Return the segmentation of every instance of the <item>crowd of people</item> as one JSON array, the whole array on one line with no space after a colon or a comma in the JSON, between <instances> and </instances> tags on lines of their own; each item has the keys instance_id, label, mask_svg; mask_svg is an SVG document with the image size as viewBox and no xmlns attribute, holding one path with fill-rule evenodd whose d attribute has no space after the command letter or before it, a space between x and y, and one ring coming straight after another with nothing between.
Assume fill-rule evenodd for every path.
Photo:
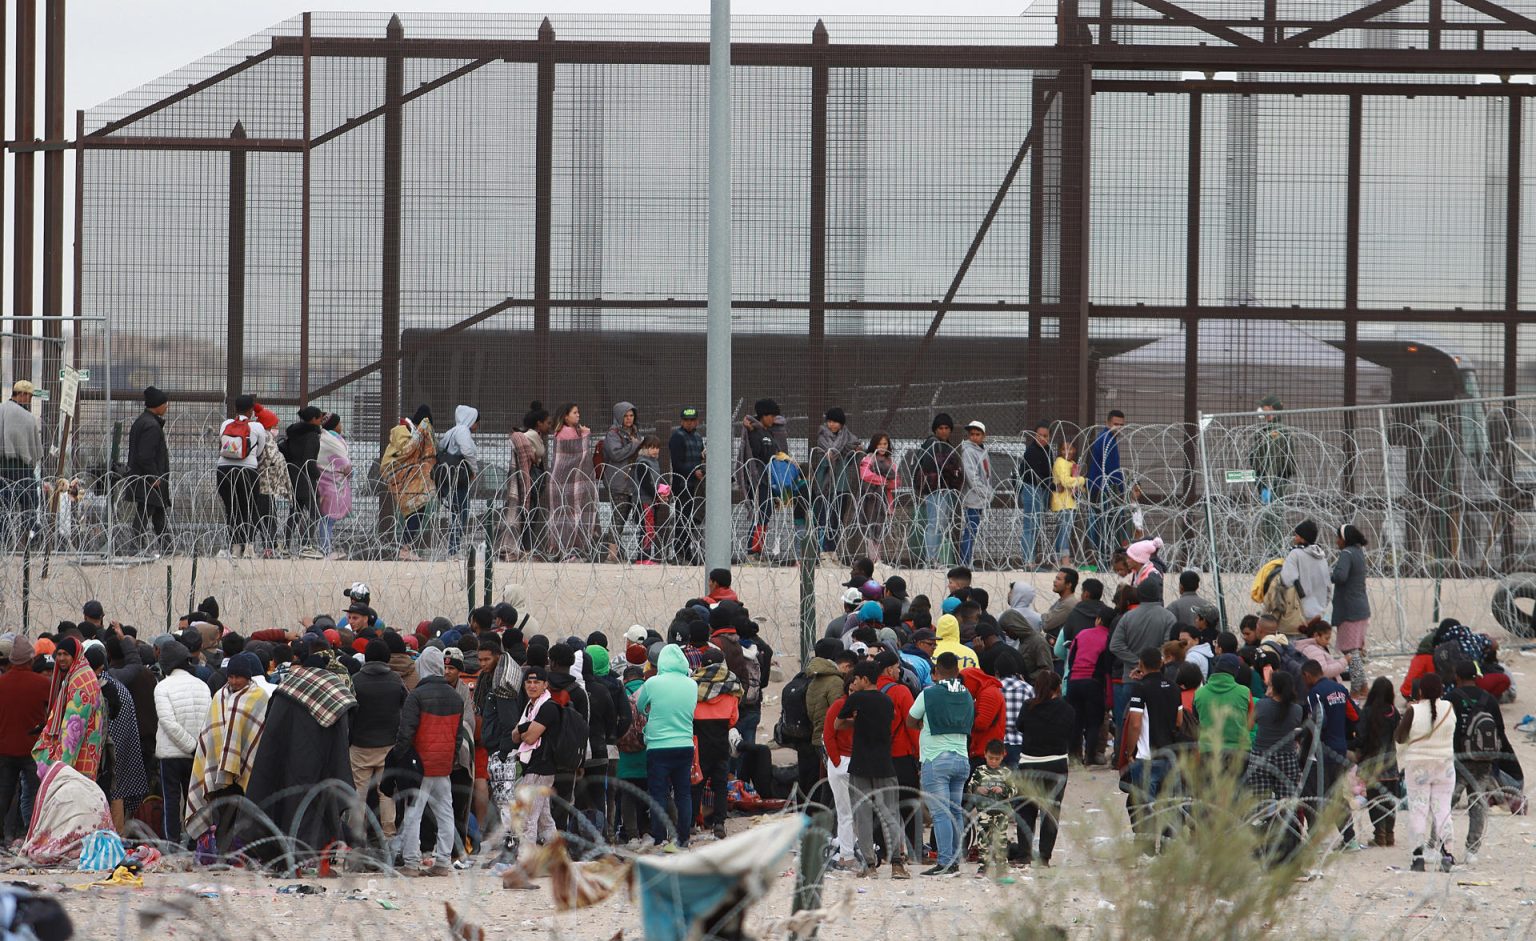
<instances>
[{"instance_id":1,"label":"crowd of people","mask_svg":"<svg viewBox=\"0 0 1536 941\"><path fill-rule=\"evenodd\" d=\"M1086 441L1088 460L1078 461L1076 440L1044 421L1022 435L1023 444L1006 475L993 465L983 421L958 424L947 412L934 415L928 437L900 454L888 432L857 438L842 407L827 408L805 462L792 459L784 414L775 400L763 397L741 421L727 468L751 515L742 558L763 557L774 512L788 512L800 534L813 525L812 543L829 563L862 555L880 562L892 555L897 490L910 488L913 502L908 543L923 565L973 564L983 518L1006 509L1020 521L1019 559L1024 568L1071 565L1075 551L1099 565L1140 530L1137 486L1128 483L1119 447L1126 416L1115 409ZM402 561L421 558L429 522L440 515L446 522L441 550L457 556L467 539L475 495L488 500L494 549L504 561L523 559L699 563L706 454L699 409L683 407L665 441L642 428L635 405L620 401L602 434L586 426L576 402L549 411L536 401L507 437L505 479L491 494L480 481L489 459L481 446L479 409L459 404L447 429L441 429L425 403L391 429L378 463L390 548ZM339 415L305 404L287 425L254 394L242 394L218 428L216 453L208 457L228 530L220 556L344 558L337 528L354 508L354 480L372 459L354 452ZM125 462L111 468L110 480L132 510L135 549L162 554L175 551L168 528L173 505L172 453L165 428L171 397L153 385L143 390L143 410L129 429ZM39 496L51 487L29 383L21 380L0 409L0 481L6 545L17 545L39 518ZM53 512L63 527L84 503L74 499ZM611 506L605 523L597 509L603 500Z\"/></svg>"},{"instance_id":2,"label":"crowd of people","mask_svg":"<svg viewBox=\"0 0 1536 941\"><path fill-rule=\"evenodd\" d=\"M617 638L546 633L518 585L459 624L438 616L401 629L384 624L366 584L344 591L345 610L290 628L238 630L208 597L169 634L144 638L90 600L78 620L36 637L0 636L0 803L7 839L35 861L53 861L95 827L197 851L198 858L291 868L297 860L348 854L414 877L503 862L560 834L580 855L687 846L725 835L728 816L796 803L830 808L832 868L868 877L887 865L892 878L956 874L969 857L980 875L1006 880L1008 866L1052 865L1066 786L1082 768L1114 768L1127 798L1127 823L1148 855L1179 836L1168 814L1190 800L1191 763L1248 790L1273 830L1265 850L1283 858L1320 833L1330 801L1364 795L1373 845L1395 846L1398 809L1406 807L1412 869L1456 864L1451 808L1459 792L1469 801L1465 859L1476 861L1491 806L1524 812L1523 781L1498 705L1514 693L1493 641L1450 618L1427 634L1403 681L1365 673L1370 611L1353 557L1366 537L1346 526L1331 568L1314 522L1296 525L1290 551L1254 585L1255 610L1230 631L1193 572L1178 572L1174 598L1155 538L1117 550L1103 579L1061 567L1043 601L1028 580L1015 580L999 609L965 566L949 570L942 592L913 595L900 575L877 580L872 558L854 560L841 605L804 665L775 689L776 657L724 569L711 570L705 595L684 602L663 631L636 624ZM1351 812L1339 817L1339 846L1360 848ZM760 726L770 690L781 707L770 735Z\"/></svg>"}]
</instances>

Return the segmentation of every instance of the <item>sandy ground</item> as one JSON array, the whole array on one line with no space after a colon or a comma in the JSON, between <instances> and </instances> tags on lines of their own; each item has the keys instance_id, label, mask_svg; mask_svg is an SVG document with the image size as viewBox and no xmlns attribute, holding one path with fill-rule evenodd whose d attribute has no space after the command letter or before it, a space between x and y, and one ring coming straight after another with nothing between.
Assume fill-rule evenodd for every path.
<instances>
[{"instance_id":1,"label":"sandy ground","mask_svg":"<svg viewBox=\"0 0 1536 941\"><path fill-rule=\"evenodd\" d=\"M89 889L63 894L82 939L240 938L271 929L316 940L446 936L445 902L451 903L491 939L609 939L621 930L627 938L641 938L638 904L623 892L586 911L555 914L545 879L537 891L505 891L495 875L479 869L444 878L410 880L374 875L294 881L241 872L149 873L143 890ZM891 938L997 938L1026 902L1041 899L1073 937L1088 937L1123 916L1106 903L1102 887L1120 879L1158 879L1156 868L1128 871L1107 863L1106 856L1125 831L1123 801L1110 771L1073 769L1068 786L1054 868L1013 871L1014 885L997 885L974 876L969 866L958 877L904 881L833 874L827 882L828 903L848 898L849 908L820 930L827 941L873 941ZM1316 879L1298 885L1293 910L1299 923L1280 927L1275 934L1366 938L1438 935L1448 930L1476 938L1536 937L1536 817L1515 817L1500 809L1492 812L1479 864L1457 866L1452 873L1411 874L1403 820L1398 823L1398 846L1330 856ZM792 856L781 867L771 892L753 912L752 924L770 937L783 937L794 881ZM22 870L8 876L50 888L85 885L95 878L86 874ZM1536 681L1536 658L1524 655L1512 664L1517 686ZM1536 767L1536 746L1528 735L1515 733L1516 749L1526 769ZM325 887L322 895L282 894L282 888L302 883ZM1382 659L1371 670L1400 676L1406 661ZM1512 728L1526 711L1525 703L1505 706L1506 725ZM733 834L755 825L754 817L731 820ZM1454 814L1458 839L1465 839L1466 811Z\"/></svg>"}]
</instances>

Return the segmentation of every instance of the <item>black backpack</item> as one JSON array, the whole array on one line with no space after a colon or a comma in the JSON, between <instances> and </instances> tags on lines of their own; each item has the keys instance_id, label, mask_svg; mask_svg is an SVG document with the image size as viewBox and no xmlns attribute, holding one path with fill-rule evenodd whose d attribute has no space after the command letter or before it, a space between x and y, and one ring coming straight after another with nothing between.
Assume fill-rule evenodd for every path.
<instances>
[{"instance_id":1,"label":"black backpack","mask_svg":"<svg viewBox=\"0 0 1536 941\"><path fill-rule=\"evenodd\" d=\"M1471 658L1458 642L1454 640L1448 640L1434 645L1432 653L1435 670L1441 677L1447 680L1447 685L1453 682L1456 675L1456 666L1462 662L1472 662Z\"/></svg>"},{"instance_id":2,"label":"black backpack","mask_svg":"<svg viewBox=\"0 0 1536 941\"><path fill-rule=\"evenodd\" d=\"M1454 705L1459 705L1464 715L1462 740L1457 757L1465 761L1480 762L1491 762L1497 760L1503 752L1503 744L1495 717L1484 705L1481 697L1469 696L1459 690L1454 690L1445 698L1452 699Z\"/></svg>"},{"instance_id":3,"label":"black backpack","mask_svg":"<svg viewBox=\"0 0 1536 941\"><path fill-rule=\"evenodd\" d=\"M562 773L574 772L582 767L586 759L589 745L590 727L588 719L571 704L559 706L560 721L553 740L550 755L556 771Z\"/></svg>"},{"instance_id":4,"label":"black backpack","mask_svg":"<svg viewBox=\"0 0 1536 941\"><path fill-rule=\"evenodd\" d=\"M812 681L811 673L801 671L785 685L781 700L781 716L775 728L775 738L779 743L787 745L811 742L813 727L807 705L808 688Z\"/></svg>"},{"instance_id":5,"label":"black backpack","mask_svg":"<svg viewBox=\"0 0 1536 941\"><path fill-rule=\"evenodd\" d=\"M1290 644L1273 644L1268 643L1264 644L1273 652L1279 668L1291 674L1300 685L1302 669L1308 661L1308 657Z\"/></svg>"}]
</instances>

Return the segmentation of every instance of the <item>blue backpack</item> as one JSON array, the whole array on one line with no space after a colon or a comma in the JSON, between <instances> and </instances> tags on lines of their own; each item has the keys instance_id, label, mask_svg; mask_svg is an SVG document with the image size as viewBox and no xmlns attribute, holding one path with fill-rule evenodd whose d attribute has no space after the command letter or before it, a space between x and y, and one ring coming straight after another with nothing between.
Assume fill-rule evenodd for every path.
<instances>
[{"instance_id":1,"label":"blue backpack","mask_svg":"<svg viewBox=\"0 0 1536 941\"><path fill-rule=\"evenodd\" d=\"M775 457L769 464L769 481L772 494L778 499L789 499L799 488L802 478L799 467L792 459Z\"/></svg>"}]
</instances>

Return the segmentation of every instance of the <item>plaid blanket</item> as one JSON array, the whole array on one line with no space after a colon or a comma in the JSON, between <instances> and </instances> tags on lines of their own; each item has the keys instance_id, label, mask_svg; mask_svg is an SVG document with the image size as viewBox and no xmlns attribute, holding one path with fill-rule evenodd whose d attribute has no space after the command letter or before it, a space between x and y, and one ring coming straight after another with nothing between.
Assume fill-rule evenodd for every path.
<instances>
[{"instance_id":1,"label":"plaid blanket","mask_svg":"<svg viewBox=\"0 0 1536 941\"><path fill-rule=\"evenodd\" d=\"M698 685L698 702L704 702L721 695L731 695L741 698L745 691L739 680L729 670L724 663L710 663L702 666L693 672L693 677Z\"/></svg>"},{"instance_id":2,"label":"plaid blanket","mask_svg":"<svg viewBox=\"0 0 1536 941\"><path fill-rule=\"evenodd\" d=\"M296 667L290 671L276 692L293 699L311 713L322 727L329 728L347 711L357 705L357 701L348 684L328 670L303 667Z\"/></svg>"},{"instance_id":3,"label":"plaid blanket","mask_svg":"<svg viewBox=\"0 0 1536 941\"><path fill-rule=\"evenodd\" d=\"M196 825L196 818L208 806L208 795L234 784L243 792L248 785L255 754L265 721L269 698L265 690L253 683L238 692L225 685L215 697L209 712L209 723L198 737L185 810L189 833L201 833L208 823Z\"/></svg>"}]
</instances>

